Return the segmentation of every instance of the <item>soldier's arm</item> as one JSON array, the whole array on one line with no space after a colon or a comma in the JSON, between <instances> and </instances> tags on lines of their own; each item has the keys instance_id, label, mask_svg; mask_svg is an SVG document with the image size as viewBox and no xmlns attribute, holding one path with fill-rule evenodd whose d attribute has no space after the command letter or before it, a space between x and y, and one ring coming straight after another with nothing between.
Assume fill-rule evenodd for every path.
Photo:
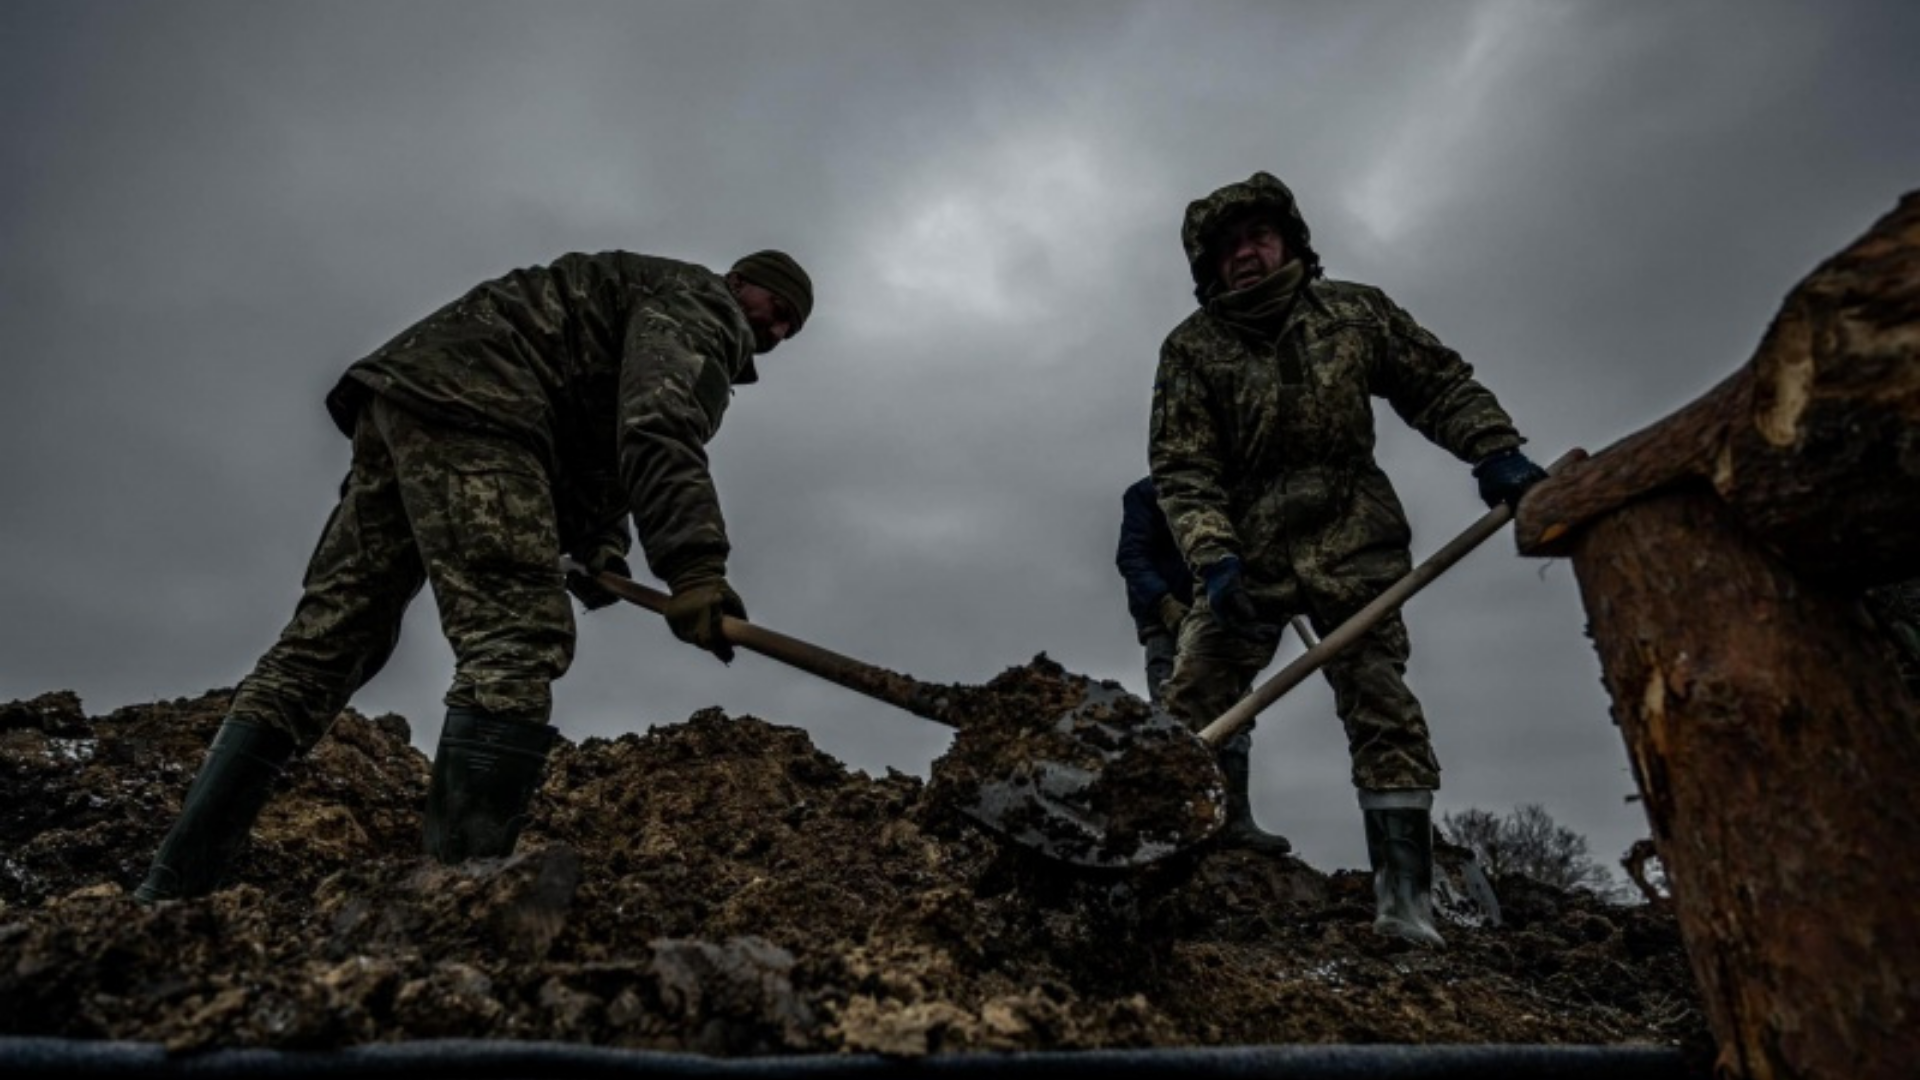
<instances>
[{"instance_id":1,"label":"soldier's arm","mask_svg":"<svg viewBox=\"0 0 1920 1080\"><path fill-rule=\"evenodd\" d=\"M1152 509L1146 502L1152 497L1145 486L1136 484L1124 492L1122 521L1116 553L1116 565L1125 582L1131 614L1140 622L1157 621L1156 604L1172 590L1156 568L1152 555L1153 544Z\"/></svg>"},{"instance_id":2,"label":"soldier's arm","mask_svg":"<svg viewBox=\"0 0 1920 1080\"><path fill-rule=\"evenodd\" d=\"M1163 346L1153 394L1149 451L1152 478L1170 527L1189 566L1205 569L1226 556L1238 554L1240 544L1230 519L1223 455L1217 425L1207 399L1207 387L1186 352L1170 343Z\"/></svg>"},{"instance_id":3,"label":"soldier's arm","mask_svg":"<svg viewBox=\"0 0 1920 1080\"><path fill-rule=\"evenodd\" d=\"M652 572L668 582L695 571L723 572L730 546L705 447L718 429L730 396L731 378L727 361L740 347L734 327L721 305L732 302L717 290L675 281L636 306L626 328L620 383L618 455L621 480L627 492L639 541Z\"/></svg>"},{"instance_id":4,"label":"soldier's arm","mask_svg":"<svg viewBox=\"0 0 1920 1080\"><path fill-rule=\"evenodd\" d=\"M1523 442L1509 417L1490 390L1474 380L1471 366L1390 300L1377 292L1374 297L1381 317L1385 346L1376 357L1371 392L1386 399L1409 426L1465 462L1478 462L1494 452L1519 446Z\"/></svg>"}]
</instances>

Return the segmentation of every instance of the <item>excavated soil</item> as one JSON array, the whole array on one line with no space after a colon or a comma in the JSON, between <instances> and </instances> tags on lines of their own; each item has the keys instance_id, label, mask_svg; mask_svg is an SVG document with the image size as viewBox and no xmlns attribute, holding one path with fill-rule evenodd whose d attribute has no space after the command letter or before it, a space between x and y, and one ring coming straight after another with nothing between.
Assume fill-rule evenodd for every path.
<instances>
[{"instance_id":1,"label":"excavated soil","mask_svg":"<svg viewBox=\"0 0 1920 1080\"><path fill-rule=\"evenodd\" d=\"M960 730L952 746L935 764L928 800L931 813L956 811L1008 838L1076 866L1116 869L1145 864L1207 838L1225 821L1223 779L1210 749L1175 720L1117 686L1070 673L1042 654L1027 666L1011 669L982 687L942 686L943 720Z\"/></svg>"},{"instance_id":2,"label":"excavated soil","mask_svg":"<svg viewBox=\"0 0 1920 1080\"><path fill-rule=\"evenodd\" d=\"M1499 882L1505 926L1450 917L1447 952L1430 952L1372 933L1368 877L1204 847L1128 873L1074 870L1004 845L912 776L852 773L793 728L709 710L648 734L561 744L514 858L442 868L417 856L428 767L400 717L344 714L319 749L290 769L225 890L203 899L142 908L130 899L222 716L226 691L87 717L71 692L0 707L0 1034L157 1041L179 1051L218 1047L318 1048L439 1037L551 1040L726 1055L863 1051L908 1055L959 1051L1296 1043L1652 1043L1711 1053L1693 982L1672 916L1657 906L1616 907L1512 877ZM1072 700L1056 666L1037 661L989 684L1042 701Z\"/></svg>"}]
</instances>

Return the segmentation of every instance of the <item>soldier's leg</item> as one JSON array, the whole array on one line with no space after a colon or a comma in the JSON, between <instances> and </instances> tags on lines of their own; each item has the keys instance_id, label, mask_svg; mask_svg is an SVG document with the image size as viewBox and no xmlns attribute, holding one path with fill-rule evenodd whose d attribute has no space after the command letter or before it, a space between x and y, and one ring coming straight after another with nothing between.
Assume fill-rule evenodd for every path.
<instances>
[{"instance_id":1,"label":"soldier's leg","mask_svg":"<svg viewBox=\"0 0 1920 1080\"><path fill-rule=\"evenodd\" d=\"M1145 670L1150 702L1157 706L1164 706L1165 684L1172 674L1177 654L1177 642L1172 632L1162 629L1146 633L1142 639L1145 652Z\"/></svg>"},{"instance_id":2,"label":"soldier's leg","mask_svg":"<svg viewBox=\"0 0 1920 1080\"><path fill-rule=\"evenodd\" d=\"M1346 730L1352 764L1352 779L1357 788L1380 790L1438 790L1441 773L1422 708L1403 678L1410 649L1406 629L1398 614L1389 616L1326 665L1324 673L1335 694L1336 710ZM1323 634L1338 626L1338 619L1325 626L1314 620Z\"/></svg>"},{"instance_id":3,"label":"soldier's leg","mask_svg":"<svg viewBox=\"0 0 1920 1080\"><path fill-rule=\"evenodd\" d=\"M163 841L135 898L142 903L204 895L217 885L271 794L272 786L292 755L315 744L354 692L383 665L394 647L407 601L418 591L424 575L402 512L390 453L364 415L353 440L353 464L310 562L293 618L238 690L168 836Z\"/></svg>"},{"instance_id":4,"label":"soldier's leg","mask_svg":"<svg viewBox=\"0 0 1920 1080\"><path fill-rule=\"evenodd\" d=\"M380 399L369 408L393 452L406 515L437 604L441 625L455 656L455 674L445 702L449 707L467 707L544 726L551 717L551 684L571 666L575 625L559 563L559 539L551 484L536 452L513 439L432 424Z\"/></svg>"},{"instance_id":5,"label":"soldier's leg","mask_svg":"<svg viewBox=\"0 0 1920 1080\"><path fill-rule=\"evenodd\" d=\"M1260 671L1271 661L1278 643L1252 643L1231 634L1203 612L1196 612L1181 624L1174 667L1163 689L1167 711L1198 731L1243 697Z\"/></svg>"},{"instance_id":6,"label":"soldier's leg","mask_svg":"<svg viewBox=\"0 0 1920 1080\"><path fill-rule=\"evenodd\" d=\"M1246 695L1258 673L1272 661L1278 643L1257 644L1230 634L1203 613L1197 613L1182 624L1174 670L1164 690L1165 706L1171 713L1196 729L1204 727ZM1251 728L1236 733L1219 749L1219 759L1226 782L1227 820L1219 836L1223 846L1240 847L1271 855L1284 855L1293 849L1286 837L1259 828L1252 819L1249 795Z\"/></svg>"},{"instance_id":7,"label":"soldier's leg","mask_svg":"<svg viewBox=\"0 0 1920 1080\"><path fill-rule=\"evenodd\" d=\"M1409 651L1405 626L1397 615L1389 616L1326 667L1327 678L1334 688L1337 710L1346 728L1376 893L1375 931L1438 947L1445 946L1431 915L1432 845L1431 807L1440 772L1423 713L1403 678Z\"/></svg>"},{"instance_id":8,"label":"soldier's leg","mask_svg":"<svg viewBox=\"0 0 1920 1080\"><path fill-rule=\"evenodd\" d=\"M433 426L395 407L375 403L374 414L395 455L402 497L438 606L441 624L455 655L456 667L430 784L425 834L426 851L443 862L509 855L524 824L556 733L550 726L552 682L566 672L573 656L574 622L559 564L559 537L550 482L536 454L513 440Z\"/></svg>"},{"instance_id":9,"label":"soldier's leg","mask_svg":"<svg viewBox=\"0 0 1920 1080\"><path fill-rule=\"evenodd\" d=\"M353 439L353 465L309 563L294 615L277 640L238 687L230 711L233 717L285 732L304 750L316 744L355 692L383 668L397 644L406 608L425 582L425 572L403 507L392 454L369 415L363 411Z\"/></svg>"}]
</instances>

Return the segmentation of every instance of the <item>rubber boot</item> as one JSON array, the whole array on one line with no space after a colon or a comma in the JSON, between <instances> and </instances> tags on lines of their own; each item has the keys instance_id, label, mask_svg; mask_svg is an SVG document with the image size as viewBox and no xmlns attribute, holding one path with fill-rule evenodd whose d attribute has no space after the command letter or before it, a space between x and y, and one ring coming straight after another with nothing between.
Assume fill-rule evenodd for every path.
<instances>
[{"instance_id":1,"label":"rubber boot","mask_svg":"<svg viewBox=\"0 0 1920 1080\"><path fill-rule=\"evenodd\" d=\"M508 856L529 817L528 807L542 780L545 764L558 732L549 726L495 715L474 708L450 707L433 762L425 822L425 852L446 865L474 859Z\"/></svg>"},{"instance_id":2,"label":"rubber boot","mask_svg":"<svg viewBox=\"0 0 1920 1080\"><path fill-rule=\"evenodd\" d=\"M1262 829L1253 821L1249 793L1250 769L1250 736L1244 731L1229 740L1219 751L1217 756L1226 780L1227 818L1220 834L1220 846L1243 849L1266 855L1283 856L1292 853L1292 845L1286 837Z\"/></svg>"},{"instance_id":3,"label":"rubber boot","mask_svg":"<svg viewBox=\"0 0 1920 1080\"><path fill-rule=\"evenodd\" d=\"M277 729L249 720L229 718L223 722L187 794L180 815L157 851L144 882L135 890L134 899L145 906L160 901L198 897L213 891L243 843L295 749L294 738Z\"/></svg>"},{"instance_id":4,"label":"rubber boot","mask_svg":"<svg viewBox=\"0 0 1920 1080\"><path fill-rule=\"evenodd\" d=\"M1432 908L1433 834L1430 817L1433 793L1427 790L1359 791L1359 801L1362 808L1370 863L1374 874L1376 905L1375 931L1442 949L1446 943L1433 924Z\"/></svg>"}]
</instances>

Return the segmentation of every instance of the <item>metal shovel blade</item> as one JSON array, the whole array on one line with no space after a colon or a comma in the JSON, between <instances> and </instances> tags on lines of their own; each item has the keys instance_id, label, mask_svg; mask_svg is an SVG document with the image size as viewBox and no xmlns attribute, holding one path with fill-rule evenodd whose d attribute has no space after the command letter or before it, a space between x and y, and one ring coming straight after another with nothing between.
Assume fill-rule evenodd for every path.
<instances>
[{"instance_id":1,"label":"metal shovel blade","mask_svg":"<svg viewBox=\"0 0 1920 1080\"><path fill-rule=\"evenodd\" d=\"M937 782L965 793L958 807L972 819L1011 842L1059 861L1087 868L1120 869L1148 864L1206 840L1225 823L1225 784L1213 750L1182 723L1113 685L1068 675L1085 689L1081 700L1045 723L970 723L963 726L947 756L936 766Z\"/></svg>"}]
</instances>

